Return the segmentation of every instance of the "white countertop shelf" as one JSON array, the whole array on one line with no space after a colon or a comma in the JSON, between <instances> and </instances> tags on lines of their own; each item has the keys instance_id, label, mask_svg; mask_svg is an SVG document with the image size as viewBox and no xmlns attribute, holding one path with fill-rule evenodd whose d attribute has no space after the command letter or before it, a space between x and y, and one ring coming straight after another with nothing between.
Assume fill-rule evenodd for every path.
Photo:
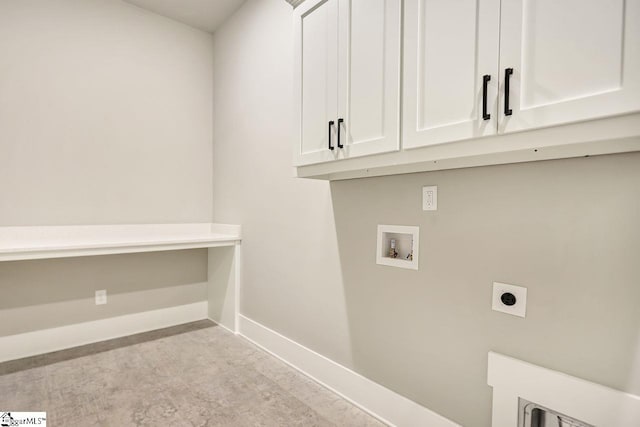
<instances>
[{"instance_id":1,"label":"white countertop shelf","mask_svg":"<svg viewBox=\"0 0 640 427\"><path fill-rule=\"evenodd\" d=\"M152 224L106 225L54 226L24 226L0 227L0 261L10 261L70 257L132 253L161 251L228 246L232 246L241 241L241 227L237 225L206 223L188 223L186 224Z\"/></svg>"}]
</instances>

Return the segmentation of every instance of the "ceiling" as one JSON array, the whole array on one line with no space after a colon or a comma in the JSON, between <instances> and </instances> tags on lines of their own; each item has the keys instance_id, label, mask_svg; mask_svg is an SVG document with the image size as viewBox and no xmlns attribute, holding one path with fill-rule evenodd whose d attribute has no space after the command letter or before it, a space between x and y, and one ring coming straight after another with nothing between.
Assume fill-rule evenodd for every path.
<instances>
[{"instance_id":1,"label":"ceiling","mask_svg":"<svg viewBox=\"0 0 640 427\"><path fill-rule=\"evenodd\" d=\"M123 0L127 2L156 13L208 32L212 32L216 30L219 25L234 12L238 9L245 0Z\"/></svg>"}]
</instances>

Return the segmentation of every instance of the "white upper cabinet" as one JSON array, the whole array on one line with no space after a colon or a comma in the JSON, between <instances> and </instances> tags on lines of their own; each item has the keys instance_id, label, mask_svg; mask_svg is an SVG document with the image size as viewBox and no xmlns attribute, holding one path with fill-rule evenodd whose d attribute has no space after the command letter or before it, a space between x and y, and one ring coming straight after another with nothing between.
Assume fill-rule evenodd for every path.
<instances>
[{"instance_id":1,"label":"white upper cabinet","mask_svg":"<svg viewBox=\"0 0 640 427\"><path fill-rule=\"evenodd\" d=\"M401 29L400 0L341 0L339 14L339 37L340 49L338 83L338 117L341 149L338 156L347 158L399 150L400 84L400 65Z\"/></svg>"},{"instance_id":2,"label":"white upper cabinet","mask_svg":"<svg viewBox=\"0 0 640 427\"><path fill-rule=\"evenodd\" d=\"M298 113L296 120L299 142L296 146L295 159L297 166L399 150L399 121L401 29L400 0L307 0L295 10L296 46L295 96Z\"/></svg>"},{"instance_id":3,"label":"white upper cabinet","mask_svg":"<svg viewBox=\"0 0 640 427\"><path fill-rule=\"evenodd\" d=\"M640 110L640 2L636 0L504 0L502 4L500 49L501 87L499 132L505 133L593 119ZM505 69L512 69L512 73L507 80ZM508 106L505 98L508 93Z\"/></svg>"},{"instance_id":4,"label":"white upper cabinet","mask_svg":"<svg viewBox=\"0 0 640 427\"><path fill-rule=\"evenodd\" d=\"M298 105L296 123L300 143L296 147L296 159L298 164L316 163L335 159L335 149L330 151L329 146L335 147L335 122L337 114L337 88L338 34L337 26L338 20L338 0L324 0L320 1L307 1L297 9L295 30L296 50L295 94Z\"/></svg>"},{"instance_id":5,"label":"white upper cabinet","mask_svg":"<svg viewBox=\"0 0 640 427\"><path fill-rule=\"evenodd\" d=\"M500 0L405 0L404 36L403 123L403 148L411 148L495 134L497 130L497 106Z\"/></svg>"},{"instance_id":6,"label":"white upper cabinet","mask_svg":"<svg viewBox=\"0 0 640 427\"><path fill-rule=\"evenodd\" d=\"M296 163L298 176L338 179L473 166L640 151L640 0L307 0L296 11L296 105L300 114L297 118Z\"/></svg>"}]
</instances>

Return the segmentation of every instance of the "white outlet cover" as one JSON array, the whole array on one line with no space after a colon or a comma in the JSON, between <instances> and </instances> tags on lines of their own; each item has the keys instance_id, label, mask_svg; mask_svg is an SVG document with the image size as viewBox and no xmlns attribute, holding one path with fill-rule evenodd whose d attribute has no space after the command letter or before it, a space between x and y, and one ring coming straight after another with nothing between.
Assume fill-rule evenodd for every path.
<instances>
[{"instance_id":1,"label":"white outlet cover","mask_svg":"<svg viewBox=\"0 0 640 427\"><path fill-rule=\"evenodd\" d=\"M520 286L495 282L493 284L492 309L495 311L501 312L512 315L522 317L524 318L526 314L526 308L527 288ZM510 306L506 305L502 302L501 297L505 293L510 293L514 295L516 299L516 303Z\"/></svg>"},{"instance_id":2,"label":"white outlet cover","mask_svg":"<svg viewBox=\"0 0 640 427\"><path fill-rule=\"evenodd\" d=\"M437 186L425 186L422 188L423 202L423 211L437 211Z\"/></svg>"},{"instance_id":3,"label":"white outlet cover","mask_svg":"<svg viewBox=\"0 0 640 427\"><path fill-rule=\"evenodd\" d=\"M107 304L107 291L105 290L99 290L95 291L95 304L98 305L102 305Z\"/></svg>"}]
</instances>

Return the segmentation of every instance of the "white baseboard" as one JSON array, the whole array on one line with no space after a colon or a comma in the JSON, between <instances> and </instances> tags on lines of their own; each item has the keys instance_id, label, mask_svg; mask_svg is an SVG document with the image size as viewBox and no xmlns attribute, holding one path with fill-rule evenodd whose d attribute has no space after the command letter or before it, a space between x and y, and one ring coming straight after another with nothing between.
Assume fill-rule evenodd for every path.
<instances>
[{"instance_id":1,"label":"white baseboard","mask_svg":"<svg viewBox=\"0 0 640 427\"><path fill-rule=\"evenodd\" d=\"M418 404L311 350L272 330L240 314L239 319L239 335L245 338L321 384L388 425L395 426L460 427L456 423Z\"/></svg>"},{"instance_id":2,"label":"white baseboard","mask_svg":"<svg viewBox=\"0 0 640 427\"><path fill-rule=\"evenodd\" d=\"M12 360L70 348L116 338L182 324L207 318L207 300L195 303L131 314L110 318L7 336L0 337L0 362Z\"/></svg>"},{"instance_id":3,"label":"white baseboard","mask_svg":"<svg viewBox=\"0 0 640 427\"><path fill-rule=\"evenodd\" d=\"M226 326L218 321L215 320L210 317L206 318L218 326L235 335L239 334L238 333L230 328Z\"/></svg>"}]
</instances>

